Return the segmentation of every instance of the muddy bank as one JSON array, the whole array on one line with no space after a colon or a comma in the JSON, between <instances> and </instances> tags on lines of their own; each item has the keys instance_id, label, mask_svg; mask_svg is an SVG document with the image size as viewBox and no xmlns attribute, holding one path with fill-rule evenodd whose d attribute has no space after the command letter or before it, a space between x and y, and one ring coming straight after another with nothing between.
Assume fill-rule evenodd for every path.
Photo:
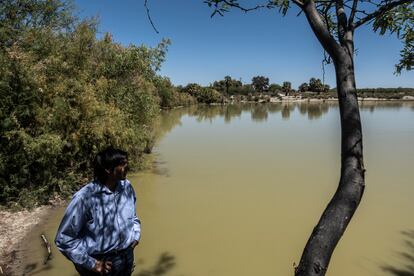
<instances>
[{"instance_id":1,"label":"muddy bank","mask_svg":"<svg viewBox=\"0 0 414 276\"><path fill-rule=\"evenodd\" d=\"M38 207L32 210L26 210L15 212L3 210L0 211L0 275L23 275L23 269L22 265L24 256L23 250L25 237L37 226L41 224L46 218L52 214L54 209L56 209L64 204L64 201L59 200L47 205ZM53 242L53 237L48 237L49 242Z\"/></svg>"}]
</instances>

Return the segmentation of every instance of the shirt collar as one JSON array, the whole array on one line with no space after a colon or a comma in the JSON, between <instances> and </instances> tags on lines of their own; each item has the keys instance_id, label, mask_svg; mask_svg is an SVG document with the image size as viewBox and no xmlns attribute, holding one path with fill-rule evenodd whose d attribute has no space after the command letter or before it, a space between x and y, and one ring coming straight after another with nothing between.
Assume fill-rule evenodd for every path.
<instances>
[{"instance_id":1,"label":"shirt collar","mask_svg":"<svg viewBox=\"0 0 414 276\"><path fill-rule=\"evenodd\" d=\"M96 186L95 193L99 193L114 194L120 193L124 188L125 182L125 180L118 181L118 183L114 192L112 191L106 186L102 184L97 180L95 180L94 183Z\"/></svg>"}]
</instances>

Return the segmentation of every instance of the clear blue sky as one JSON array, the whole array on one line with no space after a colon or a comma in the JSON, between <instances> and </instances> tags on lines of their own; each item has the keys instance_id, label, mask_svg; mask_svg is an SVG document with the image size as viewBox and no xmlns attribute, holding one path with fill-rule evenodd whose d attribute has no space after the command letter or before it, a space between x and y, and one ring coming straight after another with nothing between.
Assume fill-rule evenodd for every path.
<instances>
[{"instance_id":1,"label":"clear blue sky","mask_svg":"<svg viewBox=\"0 0 414 276\"><path fill-rule=\"evenodd\" d=\"M312 77L322 78L321 64L323 53L322 47L314 36L303 15L297 17L297 8L290 9L286 17L281 16L276 10L262 10L246 14L235 10L222 17L218 16L210 18L211 11L202 0L148 0L152 18L160 34L156 33L148 20L144 6L144 0L75 0L78 10L78 14L82 17L99 16L99 29L101 33L110 32L115 40L125 45L132 44L154 46L163 38L169 38L172 42L160 74L169 77L175 85L193 82L206 85L229 75L248 84L253 76L262 75L270 78L270 82L280 83L290 80L295 88ZM358 51L355 60L357 87L414 87L414 71L404 72L398 76L394 76L394 64L398 61L401 42L391 35L380 36L372 32L368 27L362 27L355 35L355 44ZM325 82L335 88L335 74L331 64L326 69Z\"/></svg>"}]
</instances>

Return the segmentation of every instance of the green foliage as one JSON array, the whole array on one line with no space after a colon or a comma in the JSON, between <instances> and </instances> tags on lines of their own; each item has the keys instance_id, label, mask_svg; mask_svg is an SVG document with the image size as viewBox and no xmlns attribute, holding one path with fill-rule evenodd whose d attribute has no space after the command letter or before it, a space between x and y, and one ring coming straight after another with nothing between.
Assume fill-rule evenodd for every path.
<instances>
[{"instance_id":1,"label":"green foliage","mask_svg":"<svg viewBox=\"0 0 414 276\"><path fill-rule=\"evenodd\" d=\"M99 150L110 145L129 151L131 167L137 169L143 166L144 152L149 152L154 142L153 124L159 112L159 104L170 107L188 99L178 93L168 80L159 77L156 73L164 59L168 40L163 40L156 48L138 47L133 45L126 47L113 42L109 33L101 40L96 40L96 22L92 20L79 21L71 15L71 3L55 0L42 1L38 0L16 1L7 0L0 6L0 135L0 204L30 207L38 203L43 203L56 194L69 194L91 175L91 161Z\"/></svg>"},{"instance_id":2,"label":"green foliage","mask_svg":"<svg viewBox=\"0 0 414 276\"><path fill-rule=\"evenodd\" d=\"M304 92L309 91L309 87L308 83L304 82L306 83L302 83L298 88L298 89L300 92Z\"/></svg>"},{"instance_id":3,"label":"green foliage","mask_svg":"<svg viewBox=\"0 0 414 276\"><path fill-rule=\"evenodd\" d=\"M243 85L240 89L239 92L240 95L247 95L255 92L255 91L252 85L248 84Z\"/></svg>"},{"instance_id":4,"label":"green foliage","mask_svg":"<svg viewBox=\"0 0 414 276\"><path fill-rule=\"evenodd\" d=\"M255 91L259 92L263 92L268 90L269 86L269 78L262 76L256 76L252 78L252 82L251 85L254 87Z\"/></svg>"},{"instance_id":5,"label":"green foliage","mask_svg":"<svg viewBox=\"0 0 414 276\"><path fill-rule=\"evenodd\" d=\"M240 91L243 85L241 81L234 79L233 79L229 76L225 76L224 80L216 81L213 84L213 88L222 94L231 95L239 94Z\"/></svg>"},{"instance_id":6,"label":"green foliage","mask_svg":"<svg viewBox=\"0 0 414 276\"><path fill-rule=\"evenodd\" d=\"M200 103L204 103L209 104L214 103L218 103L222 102L222 98L223 99L220 93L216 90L212 88L208 87L205 87L201 89L197 95L197 101Z\"/></svg>"},{"instance_id":7,"label":"green foliage","mask_svg":"<svg viewBox=\"0 0 414 276\"><path fill-rule=\"evenodd\" d=\"M282 91L282 86L281 86L278 84L272 83L271 85L270 83L269 90L268 88L269 92L276 93L280 91Z\"/></svg>"},{"instance_id":8,"label":"green foliage","mask_svg":"<svg viewBox=\"0 0 414 276\"><path fill-rule=\"evenodd\" d=\"M370 88L366 88L364 89L357 89L357 93L358 97L367 98L372 98L393 99L401 99L405 96L414 96L414 89L412 88L375 88L377 89Z\"/></svg>"},{"instance_id":9,"label":"green foliage","mask_svg":"<svg viewBox=\"0 0 414 276\"><path fill-rule=\"evenodd\" d=\"M247 95L255 92L256 91L254 87L250 84L244 84L239 80L233 79L229 76L225 76L224 80L215 81L212 86L212 88L216 90L221 93L221 94L226 96L233 95ZM267 80L267 84L268 86L268 82Z\"/></svg>"},{"instance_id":10,"label":"green foliage","mask_svg":"<svg viewBox=\"0 0 414 276\"><path fill-rule=\"evenodd\" d=\"M192 96L197 97L197 96L201 91L202 87L198 84L194 83L189 83L188 85L183 88L182 92L187 93Z\"/></svg>"},{"instance_id":11,"label":"green foliage","mask_svg":"<svg viewBox=\"0 0 414 276\"><path fill-rule=\"evenodd\" d=\"M198 103L197 102L196 98L185 92L180 92L178 88L174 87L170 80L167 78L161 78L161 77L156 80L157 91L160 99L160 104L161 108L168 109L178 106L186 106Z\"/></svg>"},{"instance_id":12,"label":"green foliage","mask_svg":"<svg viewBox=\"0 0 414 276\"><path fill-rule=\"evenodd\" d=\"M160 78L157 82L157 87L158 95L160 99L160 104L162 108L171 108L175 106L178 93L173 86L168 78Z\"/></svg>"},{"instance_id":13,"label":"green foliage","mask_svg":"<svg viewBox=\"0 0 414 276\"><path fill-rule=\"evenodd\" d=\"M220 92L219 92L213 87L203 87L198 84L194 83L191 83L182 88L181 93L185 95L186 94L192 97L196 100L197 103L209 104L214 103L222 103L224 98L223 97Z\"/></svg>"},{"instance_id":14,"label":"green foliage","mask_svg":"<svg viewBox=\"0 0 414 276\"><path fill-rule=\"evenodd\" d=\"M403 41L403 48L400 52L401 57L398 64L396 66L396 73L399 74L403 70L411 70L414 65L414 4L411 0L411 3L407 3L399 6L386 12L375 18L373 25L373 30L380 33L380 35L384 35L388 31L391 33L395 33L399 39Z\"/></svg>"},{"instance_id":15,"label":"green foliage","mask_svg":"<svg viewBox=\"0 0 414 276\"><path fill-rule=\"evenodd\" d=\"M283 81L282 87L282 91L286 93L284 94L287 95L292 91L291 82L287 81L285 81L284 83Z\"/></svg>"},{"instance_id":16,"label":"green foliage","mask_svg":"<svg viewBox=\"0 0 414 276\"><path fill-rule=\"evenodd\" d=\"M45 28L47 28L52 31L70 30L73 26L75 19L72 14L73 8L71 2L64 2L55 0L45 1L23 0L2 0L0 7L0 46L3 50L8 47L26 32L30 29L33 33L41 31Z\"/></svg>"},{"instance_id":17,"label":"green foliage","mask_svg":"<svg viewBox=\"0 0 414 276\"><path fill-rule=\"evenodd\" d=\"M308 90L314 92L319 92L317 93L323 92L327 92L329 90L329 86L328 85L324 85L320 79L311 78L309 81L309 85Z\"/></svg>"}]
</instances>

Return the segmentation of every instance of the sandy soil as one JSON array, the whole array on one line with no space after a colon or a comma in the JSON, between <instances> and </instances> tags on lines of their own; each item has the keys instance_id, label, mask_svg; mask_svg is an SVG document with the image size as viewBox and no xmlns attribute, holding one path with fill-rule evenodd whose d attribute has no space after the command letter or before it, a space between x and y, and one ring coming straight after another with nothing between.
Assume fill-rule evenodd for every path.
<instances>
[{"instance_id":1,"label":"sandy soil","mask_svg":"<svg viewBox=\"0 0 414 276\"><path fill-rule=\"evenodd\" d=\"M52 209L61 204L60 201L49 205L38 207L32 210L26 210L17 212L5 211L0 211L0 275L18 275L19 268L22 261L22 255L20 251L20 246L19 244L30 231L43 220Z\"/></svg>"}]
</instances>

